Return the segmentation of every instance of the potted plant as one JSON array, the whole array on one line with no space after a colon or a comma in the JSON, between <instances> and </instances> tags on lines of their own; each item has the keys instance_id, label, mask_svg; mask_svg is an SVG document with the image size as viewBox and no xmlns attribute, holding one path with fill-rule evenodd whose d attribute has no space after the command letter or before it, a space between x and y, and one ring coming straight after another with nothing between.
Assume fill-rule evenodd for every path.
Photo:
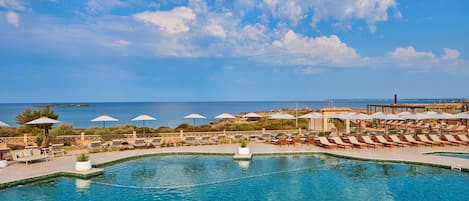
<instances>
[{"instance_id":1,"label":"potted plant","mask_svg":"<svg viewBox=\"0 0 469 201\"><path fill-rule=\"evenodd\" d=\"M86 171L91 169L91 163L89 159L89 156L85 154L81 154L78 156L77 157L75 165L75 169L78 171Z\"/></svg>"},{"instance_id":2,"label":"potted plant","mask_svg":"<svg viewBox=\"0 0 469 201\"><path fill-rule=\"evenodd\" d=\"M8 165L8 163L6 159L3 159L3 151L7 151L9 149L7 148L4 149L0 148L0 168L7 167Z\"/></svg>"},{"instance_id":3,"label":"potted plant","mask_svg":"<svg viewBox=\"0 0 469 201\"><path fill-rule=\"evenodd\" d=\"M240 137L240 142L241 144L239 148L238 146L238 154L242 155L246 155L250 154L250 150L248 146L247 147L247 142L245 138L243 136L241 139Z\"/></svg>"}]
</instances>

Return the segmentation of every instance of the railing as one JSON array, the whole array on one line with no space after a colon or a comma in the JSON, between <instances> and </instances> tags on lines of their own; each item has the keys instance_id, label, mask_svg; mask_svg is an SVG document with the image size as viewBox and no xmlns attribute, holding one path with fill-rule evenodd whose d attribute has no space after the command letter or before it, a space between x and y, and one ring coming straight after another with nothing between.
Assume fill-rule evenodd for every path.
<instances>
[{"instance_id":1,"label":"railing","mask_svg":"<svg viewBox=\"0 0 469 201\"><path fill-rule=\"evenodd\" d=\"M210 136L215 137L223 134L228 136L243 135L247 136L252 135L259 135L265 133L275 134L276 133L292 133L299 132L299 130L258 130L256 131L232 131L200 132L185 132L161 133L138 133L134 132L133 134L114 134L92 135L86 135L83 133L79 135L67 135L53 136L49 139L51 143L76 144L81 145L85 145L93 141L110 141L114 139L122 139L123 141L132 142L134 138L143 138L150 139L158 136L166 138L182 137L189 136L201 137L202 136ZM22 137L0 137L0 144L28 145L32 145L35 144L36 136L25 135Z\"/></svg>"}]
</instances>

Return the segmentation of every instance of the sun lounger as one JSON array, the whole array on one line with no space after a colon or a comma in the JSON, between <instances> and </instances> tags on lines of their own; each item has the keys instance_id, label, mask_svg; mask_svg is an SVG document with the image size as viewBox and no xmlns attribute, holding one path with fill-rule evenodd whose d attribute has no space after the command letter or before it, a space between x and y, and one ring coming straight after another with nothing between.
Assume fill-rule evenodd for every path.
<instances>
[{"instance_id":1,"label":"sun lounger","mask_svg":"<svg viewBox=\"0 0 469 201\"><path fill-rule=\"evenodd\" d=\"M102 142L100 141L95 141L91 142L88 146L89 151L92 152L101 151L103 147L102 144Z\"/></svg>"},{"instance_id":2,"label":"sun lounger","mask_svg":"<svg viewBox=\"0 0 469 201\"><path fill-rule=\"evenodd\" d=\"M458 134L460 135L456 135L461 141L468 142L469 144L469 139L466 135Z\"/></svg>"},{"instance_id":3,"label":"sun lounger","mask_svg":"<svg viewBox=\"0 0 469 201\"><path fill-rule=\"evenodd\" d=\"M432 145L424 142L423 142L415 140L415 138L413 136L409 135L404 135L404 139L405 138L407 142L414 144L418 146L419 145L430 146Z\"/></svg>"},{"instance_id":4,"label":"sun lounger","mask_svg":"<svg viewBox=\"0 0 469 201\"><path fill-rule=\"evenodd\" d=\"M41 160L46 160L47 163L48 159L48 155L46 154L41 154L41 151L38 149L23 149L25 150L21 150L13 151L13 152L12 156L14 161L23 162L24 162L27 164L30 162Z\"/></svg>"},{"instance_id":5,"label":"sun lounger","mask_svg":"<svg viewBox=\"0 0 469 201\"><path fill-rule=\"evenodd\" d=\"M343 140L339 137L333 137L331 138L334 142L334 143L345 148L346 147L352 147L353 149L353 144L343 142Z\"/></svg>"},{"instance_id":6,"label":"sun lounger","mask_svg":"<svg viewBox=\"0 0 469 201\"><path fill-rule=\"evenodd\" d=\"M214 140L213 138L213 143L216 144L226 143L225 140L226 142L227 136L225 135L218 135Z\"/></svg>"},{"instance_id":7,"label":"sun lounger","mask_svg":"<svg viewBox=\"0 0 469 201\"><path fill-rule=\"evenodd\" d=\"M191 145L196 145L197 143L197 142L194 136L187 136L184 141L185 141L186 144L190 146Z\"/></svg>"},{"instance_id":8,"label":"sun lounger","mask_svg":"<svg viewBox=\"0 0 469 201\"><path fill-rule=\"evenodd\" d=\"M426 135L420 134L422 135L418 135L416 136L420 139L419 140L428 144L435 145L443 145L443 143L432 141L427 138Z\"/></svg>"},{"instance_id":9,"label":"sun lounger","mask_svg":"<svg viewBox=\"0 0 469 201\"><path fill-rule=\"evenodd\" d=\"M210 140L210 136L203 136L200 141L200 144L203 145L208 145L212 144Z\"/></svg>"},{"instance_id":10,"label":"sun lounger","mask_svg":"<svg viewBox=\"0 0 469 201\"><path fill-rule=\"evenodd\" d=\"M142 148L146 147L145 140L144 138L136 138L133 142L133 146L136 148Z\"/></svg>"},{"instance_id":11,"label":"sun lounger","mask_svg":"<svg viewBox=\"0 0 469 201\"><path fill-rule=\"evenodd\" d=\"M429 135L430 139L436 142L439 142L443 144L452 145L456 146L459 144L450 142L449 141L445 141L441 140L438 136L434 135Z\"/></svg>"},{"instance_id":12,"label":"sun lounger","mask_svg":"<svg viewBox=\"0 0 469 201\"><path fill-rule=\"evenodd\" d=\"M158 147L161 146L162 142L162 138L160 137L156 137L152 138L152 139L150 143L150 145L154 147Z\"/></svg>"},{"instance_id":13,"label":"sun lounger","mask_svg":"<svg viewBox=\"0 0 469 201\"><path fill-rule=\"evenodd\" d=\"M258 140L262 141L263 142L269 142L271 138L271 135L267 133L266 133L264 134L263 134L259 136L258 135Z\"/></svg>"},{"instance_id":14,"label":"sun lounger","mask_svg":"<svg viewBox=\"0 0 469 201\"><path fill-rule=\"evenodd\" d=\"M54 158L56 154L61 154L63 156L65 155L64 146L64 144L52 144L50 148L49 149L49 153L51 153Z\"/></svg>"},{"instance_id":15,"label":"sun lounger","mask_svg":"<svg viewBox=\"0 0 469 201\"><path fill-rule=\"evenodd\" d=\"M453 135L447 135L449 134L443 136L445 137L447 141L457 144L465 145L469 145L469 142L460 141L455 139Z\"/></svg>"},{"instance_id":16,"label":"sun lounger","mask_svg":"<svg viewBox=\"0 0 469 201\"><path fill-rule=\"evenodd\" d=\"M389 136L392 141L392 142L397 143L403 145L407 145L409 146L414 145L412 143L403 141L396 135L389 135Z\"/></svg>"},{"instance_id":17,"label":"sun lounger","mask_svg":"<svg viewBox=\"0 0 469 201\"><path fill-rule=\"evenodd\" d=\"M119 148L119 149L123 147L123 141L120 139L114 139L116 140L112 140L110 146L114 148Z\"/></svg>"},{"instance_id":18,"label":"sun lounger","mask_svg":"<svg viewBox=\"0 0 469 201\"><path fill-rule=\"evenodd\" d=\"M373 145L374 147L378 146L382 147L385 145L383 144L379 143L372 141L373 140L369 137L371 136L361 136L364 142L367 144Z\"/></svg>"},{"instance_id":19,"label":"sun lounger","mask_svg":"<svg viewBox=\"0 0 469 201\"><path fill-rule=\"evenodd\" d=\"M357 137L352 136L348 136L347 138L350 142L352 144L356 146L363 147L361 146L372 147L374 148L374 146L369 144L359 142L356 138Z\"/></svg>"},{"instance_id":20,"label":"sun lounger","mask_svg":"<svg viewBox=\"0 0 469 201\"><path fill-rule=\"evenodd\" d=\"M336 144L330 143L326 137L319 137L319 146L328 147L326 148L331 148L338 147L338 145Z\"/></svg>"},{"instance_id":21,"label":"sun lounger","mask_svg":"<svg viewBox=\"0 0 469 201\"><path fill-rule=\"evenodd\" d=\"M466 127L465 125L461 125L453 129L454 132L465 132L463 131L467 128Z\"/></svg>"},{"instance_id":22,"label":"sun lounger","mask_svg":"<svg viewBox=\"0 0 469 201\"><path fill-rule=\"evenodd\" d=\"M402 145L394 142L390 142L386 140L387 139L383 137L385 136L375 136L378 141L379 142L390 147L395 146L400 146Z\"/></svg>"}]
</instances>

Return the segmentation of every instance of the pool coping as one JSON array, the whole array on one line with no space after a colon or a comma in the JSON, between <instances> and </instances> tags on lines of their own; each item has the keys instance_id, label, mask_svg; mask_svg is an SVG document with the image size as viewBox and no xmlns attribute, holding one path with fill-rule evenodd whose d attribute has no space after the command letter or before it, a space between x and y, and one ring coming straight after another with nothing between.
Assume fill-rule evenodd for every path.
<instances>
[{"instance_id":1,"label":"pool coping","mask_svg":"<svg viewBox=\"0 0 469 201\"><path fill-rule=\"evenodd\" d=\"M87 180L100 175L104 173L104 168L108 166L142 158L161 156L182 155L192 155L233 156L233 152L221 152L217 153L213 152L167 152L163 153L156 153L144 154L126 157L106 162L91 165L93 166L92 171L81 172L68 170L51 173L19 180L3 183L0 184L0 190L31 183L63 177L83 179ZM446 165L436 164L421 162L401 160L373 159L361 157L349 156L325 152L309 151L303 152L263 152L251 153L255 156L278 156L301 155L316 155L316 154L351 160L368 161L383 163L396 163L425 166L438 168L449 169L451 170L453 167ZM460 172L469 173L469 168L460 168ZM457 153L455 152L430 152L422 154L447 153ZM460 154L468 154L464 153L460 152Z\"/></svg>"}]
</instances>

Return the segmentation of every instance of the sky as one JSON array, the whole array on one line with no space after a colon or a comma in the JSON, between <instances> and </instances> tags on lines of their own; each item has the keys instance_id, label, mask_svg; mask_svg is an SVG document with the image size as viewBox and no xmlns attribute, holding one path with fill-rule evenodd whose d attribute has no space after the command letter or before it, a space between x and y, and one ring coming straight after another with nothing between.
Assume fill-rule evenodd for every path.
<instances>
[{"instance_id":1,"label":"sky","mask_svg":"<svg viewBox=\"0 0 469 201\"><path fill-rule=\"evenodd\" d=\"M33 102L95 102L150 101L296 101L360 98L392 98L395 93L402 98L469 98L469 11L469 0L414 0L410 1L394 0L261 0L207 0L160 0L92 0L84 1L48 0L0 0L0 103Z\"/></svg>"}]
</instances>

